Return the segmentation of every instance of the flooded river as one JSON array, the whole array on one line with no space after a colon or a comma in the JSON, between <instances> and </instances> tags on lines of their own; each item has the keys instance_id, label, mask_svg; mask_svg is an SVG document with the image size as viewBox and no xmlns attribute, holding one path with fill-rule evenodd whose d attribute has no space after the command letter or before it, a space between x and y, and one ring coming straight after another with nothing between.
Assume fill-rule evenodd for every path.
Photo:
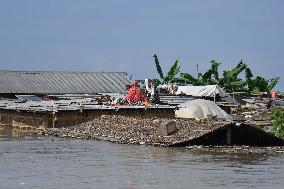
<instances>
[{"instance_id":1,"label":"flooded river","mask_svg":"<svg viewBox=\"0 0 284 189\"><path fill-rule=\"evenodd\" d=\"M128 188L126 189L144 188L228 188L232 189L237 188L248 188L279 189L284 187L284 154L236 154L204 152L192 152L188 149L184 148L166 148L116 144L107 142L96 141L70 140L44 137L36 139L31 138L15 139L1 136L0 139L0 189L31 189L35 188L42 189L75 189L98 188Z\"/></svg>"}]
</instances>

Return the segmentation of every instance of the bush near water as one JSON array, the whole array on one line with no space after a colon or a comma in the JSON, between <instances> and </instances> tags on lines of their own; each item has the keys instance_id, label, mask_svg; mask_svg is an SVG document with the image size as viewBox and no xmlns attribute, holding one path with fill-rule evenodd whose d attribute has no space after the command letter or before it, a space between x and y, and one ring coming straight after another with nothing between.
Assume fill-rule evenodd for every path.
<instances>
[{"instance_id":1,"label":"bush near water","mask_svg":"<svg viewBox=\"0 0 284 189\"><path fill-rule=\"evenodd\" d=\"M271 116L271 120L273 124L273 133L278 137L283 138L284 136L284 111L277 109L273 109L272 112Z\"/></svg>"}]
</instances>

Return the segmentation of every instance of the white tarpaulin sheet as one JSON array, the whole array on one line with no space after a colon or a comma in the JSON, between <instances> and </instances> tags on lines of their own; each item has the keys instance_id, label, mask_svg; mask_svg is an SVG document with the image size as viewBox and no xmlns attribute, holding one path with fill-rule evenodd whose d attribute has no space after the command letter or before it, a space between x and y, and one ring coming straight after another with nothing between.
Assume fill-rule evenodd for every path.
<instances>
[{"instance_id":1,"label":"white tarpaulin sheet","mask_svg":"<svg viewBox=\"0 0 284 189\"><path fill-rule=\"evenodd\" d=\"M221 88L217 85L207 85L203 86L178 86L178 89L176 93L177 95L184 94L191 96L202 97L213 97L217 95L219 95L222 99L223 100L228 102L232 104L238 104L238 102L234 99Z\"/></svg>"},{"instance_id":2,"label":"white tarpaulin sheet","mask_svg":"<svg viewBox=\"0 0 284 189\"><path fill-rule=\"evenodd\" d=\"M184 103L179 105L177 110L175 112L176 117L181 118L206 118L209 116L215 116L219 119L227 120L227 121L231 120L231 116L228 114L213 102L208 100L200 99L195 99L197 100L188 101Z\"/></svg>"},{"instance_id":3,"label":"white tarpaulin sheet","mask_svg":"<svg viewBox=\"0 0 284 189\"><path fill-rule=\"evenodd\" d=\"M178 90L177 90L176 94L184 94L192 96L198 96L209 97L213 97L217 94L225 92L225 91L216 85L208 85L204 86L178 86ZM221 94L220 95L221 97Z\"/></svg>"}]
</instances>

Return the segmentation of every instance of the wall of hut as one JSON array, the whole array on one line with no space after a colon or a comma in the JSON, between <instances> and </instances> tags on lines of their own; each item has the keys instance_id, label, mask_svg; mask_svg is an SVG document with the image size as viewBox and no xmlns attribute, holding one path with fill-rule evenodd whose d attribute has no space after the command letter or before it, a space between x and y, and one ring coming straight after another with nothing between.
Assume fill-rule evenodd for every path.
<instances>
[{"instance_id":1,"label":"wall of hut","mask_svg":"<svg viewBox=\"0 0 284 189\"><path fill-rule=\"evenodd\" d=\"M11 127L15 130L30 131L34 131L41 130L45 128L55 127L65 127L72 126L89 121L97 117L104 115L121 115L131 117L137 117L144 118L151 117L151 118L155 117L160 118L165 117L170 118L174 118L175 114L173 109L116 109L118 110L110 109L97 109L93 110L85 110L81 111L77 110L70 110L54 112L35 112L27 111L5 110L0 110L0 125L2 129Z\"/></svg>"},{"instance_id":2,"label":"wall of hut","mask_svg":"<svg viewBox=\"0 0 284 189\"><path fill-rule=\"evenodd\" d=\"M173 118L175 117L174 110L172 109L124 109L110 110L99 109L95 110L73 111L59 111L59 112L55 114L55 118L54 127L62 127L71 126L89 121L93 119L94 118L99 117L103 115L122 115L128 117L153 118L153 117L162 118L162 117ZM51 124L49 127L53 126L51 122Z\"/></svg>"}]
</instances>

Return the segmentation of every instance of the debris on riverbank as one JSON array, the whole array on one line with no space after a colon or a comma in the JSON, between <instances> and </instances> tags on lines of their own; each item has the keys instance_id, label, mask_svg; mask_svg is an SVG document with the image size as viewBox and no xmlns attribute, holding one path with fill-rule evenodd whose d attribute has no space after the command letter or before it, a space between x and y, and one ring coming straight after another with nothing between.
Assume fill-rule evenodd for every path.
<instances>
[{"instance_id":1,"label":"debris on riverbank","mask_svg":"<svg viewBox=\"0 0 284 189\"><path fill-rule=\"evenodd\" d=\"M262 147L248 146L242 145L240 146L189 146L187 147L190 151L195 152L214 153L221 153L240 154L284 154L284 146L278 146Z\"/></svg>"},{"instance_id":2,"label":"debris on riverbank","mask_svg":"<svg viewBox=\"0 0 284 189\"><path fill-rule=\"evenodd\" d=\"M213 131L224 126L229 123L221 122L210 122L207 120L188 120L178 119L174 120L165 118L138 118L122 116L112 115L103 115L102 117L96 118L91 121L74 126L62 128L49 128L46 134L54 136L67 138L88 139L95 139L114 142L125 144L134 144L158 146L169 146L196 138ZM174 121L178 130L167 136L161 136L160 126L170 121Z\"/></svg>"},{"instance_id":3,"label":"debris on riverbank","mask_svg":"<svg viewBox=\"0 0 284 189\"><path fill-rule=\"evenodd\" d=\"M153 146L179 147L183 146L204 145L220 146L221 145L239 145L270 146L284 145L284 141L270 134L266 133L262 130L248 125L237 126L229 122L217 122L208 119L200 120L179 119L157 118L148 118L130 117L118 115L102 115L102 116L81 124L69 127L55 128L48 128L45 135L48 135L65 138L86 139L94 139L124 144L150 145Z\"/></svg>"}]
</instances>

